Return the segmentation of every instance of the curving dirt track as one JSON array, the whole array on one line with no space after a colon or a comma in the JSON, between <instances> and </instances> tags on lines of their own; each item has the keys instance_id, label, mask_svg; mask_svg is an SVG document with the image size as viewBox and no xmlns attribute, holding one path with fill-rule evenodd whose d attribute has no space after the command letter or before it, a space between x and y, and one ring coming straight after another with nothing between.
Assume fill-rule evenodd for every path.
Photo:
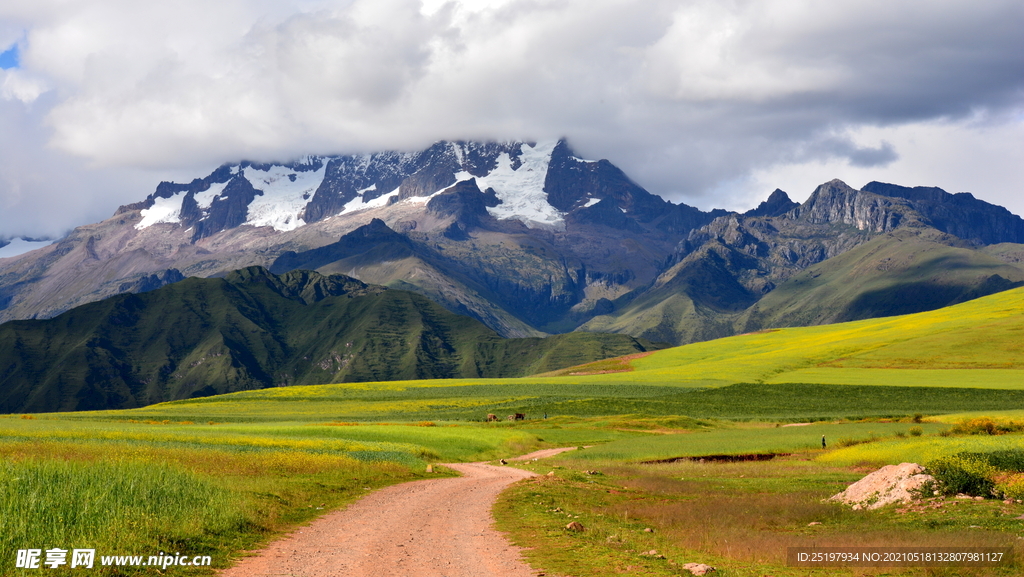
<instances>
[{"instance_id":1,"label":"curving dirt track","mask_svg":"<svg viewBox=\"0 0 1024 577\"><path fill-rule=\"evenodd\" d=\"M416 577L531 577L538 574L520 559L520 551L493 528L490 510L498 494L511 483L535 474L513 467L500 467L479 463L445 465L460 472L463 477L422 480L391 486L370 494L345 509L330 513L269 546L258 555L241 560L237 565L220 573L221 577L260 577L265 576Z\"/></svg>"}]
</instances>

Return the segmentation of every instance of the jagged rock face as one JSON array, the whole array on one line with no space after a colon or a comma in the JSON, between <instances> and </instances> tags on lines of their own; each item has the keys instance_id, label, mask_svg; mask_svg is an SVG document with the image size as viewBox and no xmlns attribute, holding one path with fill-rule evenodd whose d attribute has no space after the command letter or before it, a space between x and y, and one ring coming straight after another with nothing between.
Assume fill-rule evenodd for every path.
<instances>
[{"instance_id":1,"label":"jagged rock face","mask_svg":"<svg viewBox=\"0 0 1024 577\"><path fill-rule=\"evenodd\" d=\"M913 210L910 204L900 199L891 199L854 190L843 182L838 180L833 180L818 187L808 200L802 205L786 214L786 218L805 221L810 224L845 224L854 226L858 229L876 233L888 232L900 225L905 214Z\"/></svg>"},{"instance_id":2,"label":"jagged rock face","mask_svg":"<svg viewBox=\"0 0 1024 577\"><path fill-rule=\"evenodd\" d=\"M69 308L121 292L146 290L174 280L164 274L173 268L183 276L218 276L255 264L282 273L299 268L352 276L367 282L418 291L453 311L475 317L505 336L529 336L599 326L677 343L731 334L737 316L798 273L893 231L935 227L981 243L1014 241L1021 219L966 194L950 195L937 189L912 189L876 184L860 192L837 180L823 184L800 206L780 190L745 215L673 204L645 191L609 162L578 159L564 141L532 143L439 142L422 151L307 158L288 164L237 163L186 184L162 183L146 201L123 207L110 220L79 228L58 244L0 264L0 320L53 316ZM630 307L636 308L636 322L588 324L591 318L617 316ZM1001 286L1017 282L1017 276L1001 273ZM958 294L974 294L969 281ZM1015 251L1003 250L1003 262Z\"/></svg>"},{"instance_id":3,"label":"jagged rock face","mask_svg":"<svg viewBox=\"0 0 1024 577\"><path fill-rule=\"evenodd\" d=\"M158 286L162 272L173 268L185 276L215 276L250 265L271 266L280 273L292 267L311 267L420 291L455 311L474 316L507 336L530 336L542 331L570 331L589 310L655 279L676 245L693 227L707 224L725 211L703 212L690 206L673 204L645 191L609 162L578 159L564 141L532 143L440 142L422 151L305 158L286 164L241 163L222 166L209 175L186 184L163 183L143 202L121 207L111 220L80 228L46 253L0 269L0 319L52 316L77 305L122 292Z\"/></svg>"},{"instance_id":4,"label":"jagged rock face","mask_svg":"<svg viewBox=\"0 0 1024 577\"><path fill-rule=\"evenodd\" d=\"M503 202L498 198L494 190L489 188L486 193L481 191L477 185L475 178L465 181L461 181L452 187L433 196L426 205L427 211L441 218L454 217L456 222L464 227L479 227L483 221L491 218L487 210L490 207L495 207Z\"/></svg>"},{"instance_id":5,"label":"jagged rock face","mask_svg":"<svg viewBox=\"0 0 1024 577\"><path fill-rule=\"evenodd\" d=\"M705 245L714 242L755 260L748 270L738 272L738 278L749 290L767 292L794 274L813 265L840 255L880 234L889 233L899 228L932 226L960 238L985 244L1004 242L1019 242L1017 226L1024 227L1024 220L1000 207L979 201L969 194L952 195L936 188L910 188L872 183L859 192L837 179L819 186L803 205L795 205L783 191L777 190L756 209L741 215L731 215L718 218L706 226L693 230L679 247L672 262L679 262ZM961 210L964 217L957 218Z\"/></svg>"},{"instance_id":6,"label":"jagged rock face","mask_svg":"<svg viewBox=\"0 0 1024 577\"><path fill-rule=\"evenodd\" d=\"M302 217L305 222L315 222L343 211L348 203L360 197L367 202L396 191L398 200L416 196L426 196L456 183L456 173L465 172L473 176L484 176L496 168L500 156L507 155L510 166L517 169L521 165L522 143L511 143L439 142L424 151L416 153L387 152L365 155L336 157L328 160L323 180L303 212Z\"/></svg>"},{"instance_id":7,"label":"jagged rock face","mask_svg":"<svg viewBox=\"0 0 1024 577\"><path fill-rule=\"evenodd\" d=\"M909 206L892 203L875 195L856 191L838 180L820 186L806 202L774 216L732 215L720 217L703 227L691 231L686 240L680 243L673 262L680 262L709 245L719 246L748 258L747 265L733 271L739 282L756 294L765 294L793 274L810 266L836 256L870 239L872 235L892 230L913 211ZM773 203L761 203L762 212L770 213L793 204L782 191L775 191Z\"/></svg>"},{"instance_id":8,"label":"jagged rock face","mask_svg":"<svg viewBox=\"0 0 1024 577\"><path fill-rule=\"evenodd\" d=\"M918 208L922 203L929 214L953 213L964 200L937 190L897 190L910 198L854 190L838 180L820 185L807 201L797 207L781 190L752 212L723 216L689 233L654 283L605 304L601 313L581 326L585 330L621 332L680 344L773 327L827 323L930 310L1021 285L1024 275L1015 245L1000 245L987 253L971 242L936 230ZM1000 207L973 205L974 209L995 219L1003 211ZM1004 230L1012 230L1013 219L1004 219ZM1012 237L993 235L987 239L1005 241Z\"/></svg>"},{"instance_id":9,"label":"jagged rock face","mask_svg":"<svg viewBox=\"0 0 1024 577\"><path fill-rule=\"evenodd\" d=\"M939 188L933 187L916 187L912 188L876 182L871 182L864 187L864 191L888 197L907 199L929 224L944 232L985 245L1001 243L1024 243L1024 219L1011 213L1003 207L993 205L977 199L969 193L951 194Z\"/></svg>"}]
</instances>

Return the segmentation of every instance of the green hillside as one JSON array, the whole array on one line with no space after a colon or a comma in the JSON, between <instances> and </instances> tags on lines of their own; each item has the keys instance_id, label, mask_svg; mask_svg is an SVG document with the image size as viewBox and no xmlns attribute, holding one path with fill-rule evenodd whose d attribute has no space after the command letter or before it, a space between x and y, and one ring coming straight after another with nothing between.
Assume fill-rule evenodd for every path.
<instances>
[{"instance_id":1,"label":"green hillside","mask_svg":"<svg viewBox=\"0 0 1024 577\"><path fill-rule=\"evenodd\" d=\"M797 383L1004 388L1011 389L1024 388L1024 289L1018 288L937 310L915 314L811 327L773 329L669 349L632 361L633 371L616 375L595 375L587 378L594 380L616 378L624 382L671 383L684 386L723 385L735 383ZM564 370L565 374L586 372L586 366Z\"/></svg>"},{"instance_id":2,"label":"green hillside","mask_svg":"<svg viewBox=\"0 0 1024 577\"><path fill-rule=\"evenodd\" d=\"M9 412L130 408L163 401L278 386L346 382L457 377L510 377L551 370L591 360L648 350L652 345L623 335L573 334L547 338L505 339L473 318L455 315L418 294L365 284L348 277L297 271L278 276L253 266L220 279L191 278L148 293L121 295L77 308L50 320L14 321L0 325L0 411Z\"/></svg>"},{"instance_id":3,"label":"green hillside","mask_svg":"<svg viewBox=\"0 0 1024 577\"><path fill-rule=\"evenodd\" d=\"M797 272L762 297L749 292L737 280L750 265L748 258L723 246L710 244L670 269L647 291L619 299L615 313L595 317L583 326L585 330L631 334L658 341L684 344L770 328L818 325L933 310L1024 285L1024 267L1019 256L1024 245L1006 244L979 249L957 238L928 227L906 227L876 237L834 257ZM775 264L769 261L760 264L769 274Z\"/></svg>"},{"instance_id":4,"label":"green hillside","mask_svg":"<svg viewBox=\"0 0 1024 577\"><path fill-rule=\"evenodd\" d=\"M960 240L932 229L902 229L876 238L849 251L801 271L766 295L747 311L737 328L744 331L787 326L806 326L929 311L1019 286L1024 282L1024 270L1019 263L1011 263L969 246Z\"/></svg>"},{"instance_id":5,"label":"green hillside","mask_svg":"<svg viewBox=\"0 0 1024 577\"><path fill-rule=\"evenodd\" d=\"M802 419L896 416L1024 409L1024 289L1015 289L936 311L823 326L772 330L668 349L624 359L610 359L540 375L511 379L447 379L280 388L159 404L115 415L119 418L155 419L320 421L325 420L482 419L486 414L571 415L587 416L635 414L752 419ZM81 414L85 418L109 418L113 413Z\"/></svg>"}]
</instances>

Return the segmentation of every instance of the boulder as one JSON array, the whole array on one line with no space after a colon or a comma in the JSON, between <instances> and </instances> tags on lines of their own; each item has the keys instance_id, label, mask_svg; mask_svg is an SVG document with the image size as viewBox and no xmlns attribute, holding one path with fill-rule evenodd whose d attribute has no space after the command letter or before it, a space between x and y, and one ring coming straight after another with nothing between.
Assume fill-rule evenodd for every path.
<instances>
[{"instance_id":1,"label":"boulder","mask_svg":"<svg viewBox=\"0 0 1024 577\"><path fill-rule=\"evenodd\" d=\"M855 509L876 509L892 503L903 503L912 501L917 493L936 480L933 476L925 474L922 466L915 463L903 463L899 465L888 465L871 473L842 492L830 498L829 500L854 506Z\"/></svg>"},{"instance_id":2,"label":"boulder","mask_svg":"<svg viewBox=\"0 0 1024 577\"><path fill-rule=\"evenodd\" d=\"M717 570L713 567L705 564L699 563L687 563L682 567L687 570L692 574L696 576L702 576Z\"/></svg>"}]
</instances>

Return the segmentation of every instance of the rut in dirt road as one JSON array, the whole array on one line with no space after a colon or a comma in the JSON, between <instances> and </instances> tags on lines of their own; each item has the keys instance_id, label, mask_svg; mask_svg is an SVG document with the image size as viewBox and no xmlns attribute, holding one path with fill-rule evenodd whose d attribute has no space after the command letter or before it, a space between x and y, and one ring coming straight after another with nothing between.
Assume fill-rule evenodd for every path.
<instances>
[{"instance_id":1,"label":"rut in dirt road","mask_svg":"<svg viewBox=\"0 0 1024 577\"><path fill-rule=\"evenodd\" d=\"M527 470L477 463L447 465L463 477L423 480L391 486L370 494L345 509L331 513L298 530L290 536L273 543L258 555L241 560L236 566L221 572L222 577L294 576L311 577L408 577L533 577L536 573L520 558L520 551L492 527L491 507L502 490L514 482L535 475Z\"/></svg>"}]
</instances>

